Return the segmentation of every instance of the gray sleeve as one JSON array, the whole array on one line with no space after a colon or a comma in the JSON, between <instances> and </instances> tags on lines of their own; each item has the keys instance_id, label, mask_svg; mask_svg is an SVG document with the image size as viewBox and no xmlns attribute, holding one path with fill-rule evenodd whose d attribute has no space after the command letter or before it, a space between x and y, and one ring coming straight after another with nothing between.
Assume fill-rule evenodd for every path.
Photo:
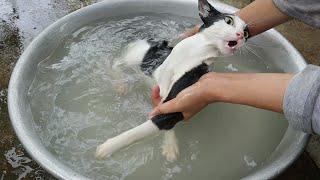
<instances>
[{"instance_id":1,"label":"gray sleeve","mask_svg":"<svg viewBox=\"0 0 320 180\"><path fill-rule=\"evenodd\" d=\"M300 20L300 21L305 22L305 23L315 27L320 28L320 0L273 0L274 3L279 10L287 15Z\"/></svg>"},{"instance_id":2,"label":"gray sleeve","mask_svg":"<svg viewBox=\"0 0 320 180\"><path fill-rule=\"evenodd\" d=\"M308 65L304 70L293 77L286 90L284 97L283 104L283 108L284 114L290 125L295 129L303 131L307 133L313 133L320 134L320 99L319 95L320 87L320 67L312 65Z\"/></svg>"}]
</instances>

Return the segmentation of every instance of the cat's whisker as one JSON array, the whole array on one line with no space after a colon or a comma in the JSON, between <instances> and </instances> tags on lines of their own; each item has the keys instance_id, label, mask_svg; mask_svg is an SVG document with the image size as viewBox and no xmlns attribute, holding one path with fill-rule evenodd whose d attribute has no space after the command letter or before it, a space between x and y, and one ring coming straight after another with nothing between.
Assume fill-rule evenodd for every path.
<instances>
[{"instance_id":1,"label":"cat's whisker","mask_svg":"<svg viewBox=\"0 0 320 180\"><path fill-rule=\"evenodd\" d=\"M249 53L251 53L259 59L257 60L256 58L255 60L260 63L261 63L265 66L267 67L269 66L265 63L263 58L256 52L251 48L246 45L243 46L247 49L245 50L248 50Z\"/></svg>"},{"instance_id":2,"label":"cat's whisker","mask_svg":"<svg viewBox=\"0 0 320 180\"><path fill-rule=\"evenodd\" d=\"M225 62L234 61L234 59L226 58L228 59L226 59L222 57L218 58L216 58L212 61L215 62Z\"/></svg>"},{"instance_id":3,"label":"cat's whisker","mask_svg":"<svg viewBox=\"0 0 320 180\"><path fill-rule=\"evenodd\" d=\"M210 68L211 68L210 71L210 72L214 72L215 63L230 63L228 64L232 63L230 64L234 63L234 59L230 58L214 58L213 63Z\"/></svg>"},{"instance_id":4,"label":"cat's whisker","mask_svg":"<svg viewBox=\"0 0 320 180\"><path fill-rule=\"evenodd\" d=\"M241 56L246 56L246 50L245 52L246 49L245 44L239 48L239 51L241 51Z\"/></svg>"},{"instance_id":5,"label":"cat's whisker","mask_svg":"<svg viewBox=\"0 0 320 180\"><path fill-rule=\"evenodd\" d=\"M251 47L245 46L249 51L250 52L260 59L260 60L264 60L263 59L260 55L257 55L259 54L255 52Z\"/></svg>"},{"instance_id":6,"label":"cat's whisker","mask_svg":"<svg viewBox=\"0 0 320 180\"><path fill-rule=\"evenodd\" d=\"M266 48L264 47L270 48L274 48L278 49L280 47L274 46L262 45L258 44L260 45L254 43L248 42L245 44L248 46L252 46L262 48Z\"/></svg>"}]
</instances>

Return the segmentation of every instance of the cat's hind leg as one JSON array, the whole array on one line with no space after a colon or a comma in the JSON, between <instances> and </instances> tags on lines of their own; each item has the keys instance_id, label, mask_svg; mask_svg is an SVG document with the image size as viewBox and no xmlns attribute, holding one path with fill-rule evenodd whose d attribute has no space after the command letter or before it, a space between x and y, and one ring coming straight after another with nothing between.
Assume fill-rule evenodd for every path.
<instances>
[{"instance_id":1,"label":"cat's hind leg","mask_svg":"<svg viewBox=\"0 0 320 180\"><path fill-rule=\"evenodd\" d=\"M174 130L170 129L172 130L166 130L164 133L164 138L162 148L162 154L166 157L167 161L172 162L176 160L177 160L178 156L179 156L179 152L178 141L175 134Z\"/></svg>"},{"instance_id":2,"label":"cat's hind leg","mask_svg":"<svg viewBox=\"0 0 320 180\"><path fill-rule=\"evenodd\" d=\"M119 63L119 59L116 59L114 64L113 65L111 69L107 69L108 73L108 74L112 80L111 79L111 84L114 89L118 94L122 95L127 94L129 87L128 83L126 79L125 73L123 69Z\"/></svg>"},{"instance_id":3,"label":"cat's hind leg","mask_svg":"<svg viewBox=\"0 0 320 180\"><path fill-rule=\"evenodd\" d=\"M133 66L137 66L137 67L141 65L144 57L150 47L150 44L145 40L138 40L129 44L121 57L116 59L112 67L112 74L111 74L114 80L114 87L117 92L122 95L126 94L127 93L129 89L129 85L124 78L125 78L123 70L124 71L125 71L127 67Z\"/></svg>"}]
</instances>

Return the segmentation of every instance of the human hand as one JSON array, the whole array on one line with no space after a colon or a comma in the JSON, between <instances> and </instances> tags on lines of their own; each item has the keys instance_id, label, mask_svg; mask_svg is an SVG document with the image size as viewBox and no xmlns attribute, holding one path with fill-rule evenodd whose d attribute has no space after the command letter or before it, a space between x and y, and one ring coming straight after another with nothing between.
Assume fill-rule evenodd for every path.
<instances>
[{"instance_id":1,"label":"human hand","mask_svg":"<svg viewBox=\"0 0 320 180\"><path fill-rule=\"evenodd\" d=\"M160 101L161 103L160 89L158 85L154 86L152 89L151 96L152 104L153 108L154 108L159 105Z\"/></svg>"},{"instance_id":2,"label":"human hand","mask_svg":"<svg viewBox=\"0 0 320 180\"><path fill-rule=\"evenodd\" d=\"M174 47L180 42L186 38L187 38L194 35L200 31L200 29L201 25L195 25L197 26L192 27L194 28L188 29L184 32L180 34L177 38L173 39L169 44L170 47Z\"/></svg>"},{"instance_id":3,"label":"human hand","mask_svg":"<svg viewBox=\"0 0 320 180\"><path fill-rule=\"evenodd\" d=\"M161 98L159 95L160 90L158 86L155 86L152 90L152 95L151 95L153 106L155 107L154 109L150 114L151 117L161 114L164 114L176 112L182 112L184 117L184 121L189 119L204 108L206 106L210 103L209 98L206 91L208 87L208 82L212 76L209 74L201 77L199 81L193 85L185 89L178 94L177 97L165 103L161 103Z\"/></svg>"},{"instance_id":4,"label":"human hand","mask_svg":"<svg viewBox=\"0 0 320 180\"><path fill-rule=\"evenodd\" d=\"M184 39L188 37L192 36L199 32L200 30L201 25L195 25L197 26L192 27L194 28L188 29L183 33L179 35L179 38Z\"/></svg>"}]
</instances>

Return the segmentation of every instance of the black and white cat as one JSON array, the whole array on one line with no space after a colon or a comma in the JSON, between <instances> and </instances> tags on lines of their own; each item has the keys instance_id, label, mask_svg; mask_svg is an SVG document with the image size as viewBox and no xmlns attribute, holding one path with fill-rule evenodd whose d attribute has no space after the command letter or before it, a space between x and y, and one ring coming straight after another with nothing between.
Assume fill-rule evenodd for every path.
<instances>
[{"instance_id":1,"label":"black and white cat","mask_svg":"<svg viewBox=\"0 0 320 180\"><path fill-rule=\"evenodd\" d=\"M207 0L198 0L199 14L203 22L200 32L179 42L174 48L168 46L168 42L164 41L160 43L149 40L139 40L130 44L128 47L127 52L123 60L130 66L138 65L145 75L153 77L160 88L160 95L164 103L176 97L179 92L198 81L201 76L209 72L209 65L213 63L215 57L231 55L240 47L241 47L249 36L249 34L246 23L237 16L232 14L221 13L209 4ZM131 144L136 141L156 133L161 130L165 131L163 150L163 154L169 162L176 160L179 152L176 136L172 129L176 123L184 119L183 115L180 111L175 113L157 115L144 123L117 136L109 139L97 148L96 157L101 158L111 154L119 149Z\"/></svg>"}]
</instances>

